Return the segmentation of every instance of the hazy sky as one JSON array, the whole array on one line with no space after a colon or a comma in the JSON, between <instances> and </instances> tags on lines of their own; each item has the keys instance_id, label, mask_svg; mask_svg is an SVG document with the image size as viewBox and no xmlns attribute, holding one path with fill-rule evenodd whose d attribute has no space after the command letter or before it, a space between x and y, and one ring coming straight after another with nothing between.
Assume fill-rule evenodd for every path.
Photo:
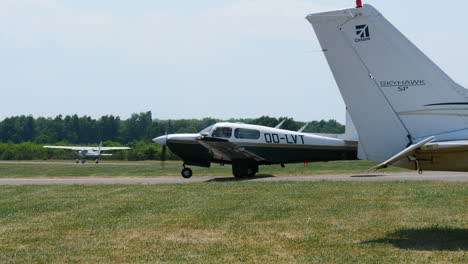
<instances>
[{"instance_id":1,"label":"hazy sky","mask_svg":"<svg viewBox=\"0 0 468 264\"><path fill-rule=\"evenodd\" d=\"M0 119L13 115L54 116L58 114L75 114L97 117L107 114L119 115L124 118L135 112L151 110L155 118L168 119L214 117L225 119L233 117L288 116L303 121L333 118L344 122L344 105L311 26L304 18L309 13L354 6L354 0L137 0L0 0L0 82L2 94L0 108ZM460 84L467 87L468 35L466 16L468 0L443 1L429 0L398 1L380 0L363 0L378 8L384 15Z\"/></svg>"}]
</instances>

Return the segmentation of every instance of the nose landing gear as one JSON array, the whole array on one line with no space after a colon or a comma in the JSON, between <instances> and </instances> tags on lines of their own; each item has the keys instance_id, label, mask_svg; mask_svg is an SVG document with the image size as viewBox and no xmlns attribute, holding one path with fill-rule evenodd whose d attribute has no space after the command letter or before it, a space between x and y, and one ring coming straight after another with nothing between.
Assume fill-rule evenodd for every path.
<instances>
[{"instance_id":1,"label":"nose landing gear","mask_svg":"<svg viewBox=\"0 0 468 264\"><path fill-rule=\"evenodd\" d=\"M182 177L188 179L192 177L193 173L191 169L189 168L185 168L185 165L181 172Z\"/></svg>"}]
</instances>

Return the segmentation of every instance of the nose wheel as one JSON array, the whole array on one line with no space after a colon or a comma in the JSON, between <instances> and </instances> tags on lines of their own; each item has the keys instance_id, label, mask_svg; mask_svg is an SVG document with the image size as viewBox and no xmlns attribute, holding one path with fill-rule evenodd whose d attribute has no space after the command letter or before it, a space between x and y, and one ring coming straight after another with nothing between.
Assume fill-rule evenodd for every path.
<instances>
[{"instance_id":1,"label":"nose wheel","mask_svg":"<svg viewBox=\"0 0 468 264\"><path fill-rule=\"evenodd\" d=\"M187 179L192 177L193 173L191 169L189 168L185 168L183 169L182 169L181 173L182 177Z\"/></svg>"}]
</instances>

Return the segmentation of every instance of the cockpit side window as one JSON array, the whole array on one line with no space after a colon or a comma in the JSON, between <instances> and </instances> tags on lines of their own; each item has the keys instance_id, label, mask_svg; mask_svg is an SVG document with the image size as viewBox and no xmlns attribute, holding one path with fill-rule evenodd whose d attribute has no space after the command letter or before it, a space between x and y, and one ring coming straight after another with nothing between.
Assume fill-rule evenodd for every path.
<instances>
[{"instance_id":1,"label":"cockpit side window","mask_svg":"<svg viewBox=\"0 0 468 264\"><path fill-rule=\"evenodd\" d=\"M234 133L235 137L239 139L255 139L255 140L260 138L260 131L256 130L249 129L237 128Z\"/></svg>"},{"instance_id":2,"label":"cockpit side window","mask_svg":"<svg viewBox=\"0 0 468 264\"><path fill-rule=\"evenodd\" d=\"M228 127L219 127L215 129L212 134L212 137L225 138L230 138L232 134L232 128Z\"/></svg>"}]
</instances>

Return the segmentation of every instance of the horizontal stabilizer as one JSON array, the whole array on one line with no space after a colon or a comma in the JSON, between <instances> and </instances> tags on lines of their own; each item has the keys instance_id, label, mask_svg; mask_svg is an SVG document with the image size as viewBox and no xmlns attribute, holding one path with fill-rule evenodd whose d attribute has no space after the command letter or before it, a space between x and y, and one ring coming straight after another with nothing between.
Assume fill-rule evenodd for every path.
<instances>
[{"instance_id":1,"label":"horizontal stabilizer","mask_svg":"<svg viewBox=\"0 0 468 264\"><path fill-rule=\"evenodd\" d=\"M405 149L399 153L388 160L372 168L370 171L373 172L380 169L386 168L391 165L399 161L404 158L412 155L417 150L427 144L435 140L435 137L431 136L433 137L427 138L427 139L416 144L414 144Z\"/></svg>"}]
</instances>

